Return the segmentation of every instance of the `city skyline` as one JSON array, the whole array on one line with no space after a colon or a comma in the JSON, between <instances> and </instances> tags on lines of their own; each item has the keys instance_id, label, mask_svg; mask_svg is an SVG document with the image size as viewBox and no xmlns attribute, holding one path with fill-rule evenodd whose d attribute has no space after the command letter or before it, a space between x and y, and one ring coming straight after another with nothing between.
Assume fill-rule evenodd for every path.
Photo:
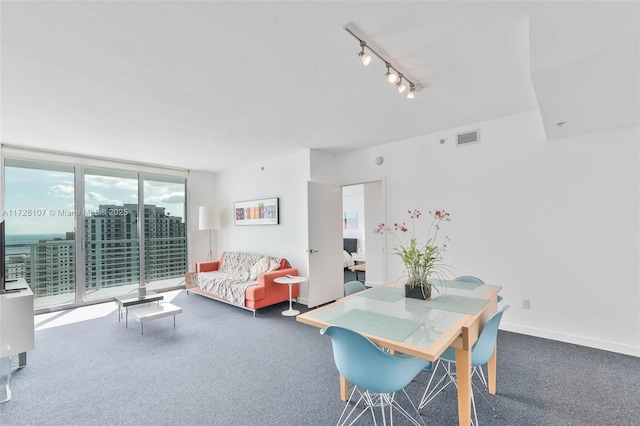
<instances>
[{"instance_id":1,"label":"city skyline","mask_svg":"<svg viewBox=\"0 0 640 426\"><path fill-rule=\"evenodd\" d=\"M144 213L139 214L137 204L125 204L121 206L110 204L101 204L94 215L84 216L84 274L86 282L82 284L89 291L134 284L141 279L141 254L145 260L144 274L145 282L181 277L186 271L186 226L181 217L167 215L165 207L145 203ZM40 239L36 242L19 242L11 247L7 243L6 260L6 273L9 278L25 278L33 290L36 298L74 293L76 285L76 242L73 232L67 231L64 238L50 239ZM143 255L139 251L140 245L137 232L137 224L140 217L144 217L146 241Z\"/></svg>"}]
</instances>

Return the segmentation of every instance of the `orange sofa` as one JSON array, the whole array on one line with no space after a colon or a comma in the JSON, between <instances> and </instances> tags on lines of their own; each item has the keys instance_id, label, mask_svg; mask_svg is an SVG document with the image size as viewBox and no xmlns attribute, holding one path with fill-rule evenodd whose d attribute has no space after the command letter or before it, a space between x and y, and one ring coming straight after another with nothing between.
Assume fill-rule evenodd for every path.
<instances>
[{"instance_id":1,"label":"orange sofa","mask_svg":"<svg viewBox=\"0 0 640 426\"><path fill-rule=\"evenodd\" d=\"M289 300L289 285L275 283L273 279L287 275L297 276L298 272L297 268L292 268L286 258L274 258L257 254L233 252L223 252L220 259L216 261L200 262L196 264L196 271L187 273L185 277L187 293L192 292L253 311L254 315L257 309L283 302ZM295 283L292 287L292 298L297 298L299 294L299 285Z\"/></svg>"}]
</instances>

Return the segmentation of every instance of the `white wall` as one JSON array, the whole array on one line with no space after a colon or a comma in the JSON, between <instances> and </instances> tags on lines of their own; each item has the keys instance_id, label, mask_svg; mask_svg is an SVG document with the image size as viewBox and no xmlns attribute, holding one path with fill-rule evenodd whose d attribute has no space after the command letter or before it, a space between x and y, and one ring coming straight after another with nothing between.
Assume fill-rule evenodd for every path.
<instances>
[{"instance_id":1,"label":"white wall","mask_svg":"<svg viewBox=\"0 0 640 426\"><path fill-rule=\"evenodd\" d=\"M384 185L382 181L364 183L365 212L367 212L364 225L364 231L366 236L366 285L378 285L383 284L387 281L386 276L386 243L382 237L381 239L379 234L372 232L381 223L385 221Z\"/></svg>"},{"instance_id":2,"label":"white wall","mask_svg":"<svg viewBox=\"0 0 640 426\"><path fill-rule=\"evenodd\" d=\"M639 264L640 136L637 127L550 141L546 141L538 110L346 154L338 157L342 182L385 181L387 222L404 220L408 208L425 211L444 208L451 213L452 221L442 228L451 239L444 261L456 267L455 275L469 274L503 286L502 294L511 307L503 319L504 329L640 356L640 281ZM476 128L481 130L481 143L458 147L454 143L455 133ZM387 279L392 281L402 270L389 240ZM531 299L531 310L521 309L522 298ZM384 163L378 167L372 160L383 155Z\"/></svg>"},{"instance_id":3,"label":"white wall","mask_svg":"<svg viewBox=\"0 0 640 426\"><path fill-rule=\"evenodd\" d=\"M638 265L640 257L640 170L639 128L627 128L551 141L545 139L538 110L341 155L328 162L326 156L307 151L290 154L256 165L220 173L216 176L217 204L223 208L223 229L217 233L217 254L225 250L251 251L285 257L305 276L307 231L306 183L312 174L319 180L345 182L384 181L385 223L404 219L407 209L417 208L425 211L443 208L451 212L453 220L442 229L452 239L444 259L456 268L455 273L477 275L487 282L503 285L504 302L511 305L504 318L502 327L508 330L640 356L640 273ZM281 224L276 226L234 227L232 213L233 201L280 196ZM455 132L477 128L481 130L481 143L460 147L454 146ZM401 266L388 243L386 280L394 280L401 272ZM520 308L523 297L531 299L531 310ZM384 156L384 163L378 166L373 161L378 156ZM367 247L372 239L385 237L367 234ZM331 170L323 176L318 163ZM195 222L190 212L189 217L197 230L197 205ZM300 299L304 301L307 289L303 285Z\"/></svg>"},{"instance_id":4,"label":"white wall","mask_svg":"<svg viewBox=\"0 0 640 426\"><path fill-rule=\"evenodd\" d=\"M339 178L337 165L334 156L326 153L315 150L309 150L310 176L309 180L315 182L338 184Z\"/></svg>"},{"instance_id":5,"label":"white wall","mask_svg":"<svg viewBox=\"0 0 640 426\"><path fill-rule=\"evenodd\" d=\"M310 154L308 150L284 155L276 159L223 172L217 174L217 205L221 207L222 221L222 228L217 234L218 258L221 251L239 251L287 258L293 267L298 268L300 276L308 276L307 265L307 184L310 174ZM233 202L272 197L279 197L280 225L240 226L234 225ZM305 282L300 288L300 299L306 299L307 287Z\"/></svg>"},{"instance_id":6,"label":"white wall","mask_svg":"<svg viewBox=\"0 0 640 426\"><path fill-rule=\"evenodd\" d=\"M197 171L191 171L187 180L187 203L188 249L188 271L195 271L195 263L207 260L209 249L209 235L208 231L199 231L199 206L216 206L216 178L215 174ZM212 250L214 258L220 257L216 245L216 231L212 231Z\"/></svg>"}]
</instances>

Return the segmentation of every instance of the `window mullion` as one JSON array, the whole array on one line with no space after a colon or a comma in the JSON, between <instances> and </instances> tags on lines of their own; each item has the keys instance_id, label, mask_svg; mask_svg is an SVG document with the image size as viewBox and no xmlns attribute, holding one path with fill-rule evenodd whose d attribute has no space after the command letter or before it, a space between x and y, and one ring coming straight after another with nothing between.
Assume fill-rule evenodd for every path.
<instances>
[{"instance_id":1,"label":"window mullion","mask_svg":"<svg viewBox=\"0 0 640 426\"><path fill-rule=\"evenodd\" d=\"M76 284L75 288L76 294L76 301L85 301L86 299L85 242L85 205L84 198L85 194L84 175L84 168L80 166L74 166L74 192L75 220L75 244L76 250L75 255L76 263Z\"/></svg>"},{"instance_id":2,"label":"window mullion","mask_svg":"<svg viewBox=\"0 0 640 426\"><path fill-rule=\"evenodd\" d=\"M142 174L138 174L138 216L137 227L139 246L139 264L140 268L139 272L140 280L140 286L146 286L145 265L145 252L146 248L145 239L145 219L144 190L144 177Z\"/></svg>"}]
</instances>

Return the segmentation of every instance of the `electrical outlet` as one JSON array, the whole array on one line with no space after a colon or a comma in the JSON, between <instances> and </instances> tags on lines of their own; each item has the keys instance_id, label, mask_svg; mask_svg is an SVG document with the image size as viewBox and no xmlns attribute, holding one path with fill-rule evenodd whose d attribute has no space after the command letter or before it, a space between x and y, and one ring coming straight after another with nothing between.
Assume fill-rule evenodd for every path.
<instances>
[{"instance_id":1,"label":"electrical outlet","mask_svg":"<svg viewBox=\"0 0 640 426\"><path fill-rule=\"evenodd\" d=\"M530 299L528 298L523 298L522 301L522 309L530 309Z\"/></svg>"}]
</instances>

